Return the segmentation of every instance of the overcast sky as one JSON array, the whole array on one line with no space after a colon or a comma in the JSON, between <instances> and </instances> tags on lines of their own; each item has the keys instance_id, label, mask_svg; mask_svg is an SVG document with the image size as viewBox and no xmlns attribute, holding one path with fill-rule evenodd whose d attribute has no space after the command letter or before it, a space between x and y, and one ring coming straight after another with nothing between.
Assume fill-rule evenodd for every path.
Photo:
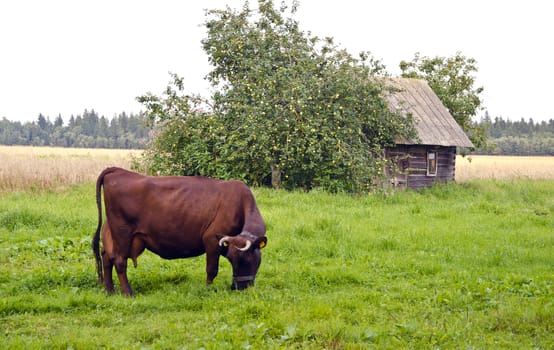
<instances>
[{"instance_id":1,"label":"overcast sky","mask_svg":"<svg viewBox=\"0 0 554 350\"><path fill-rule=\"evenodd\" d=\"M208 85L203 77L211 70L200 42L205 36L203 25L205 8L242 7L244 0L206 0L202 1L164 0L151 1L125 0L68 1L62 0L18 0L0 2L0 116L11 120L34 121L40 113L53 119L60 113L66 122L71 115L82 114L85 109L92 109L109 118L121 112L137 112L142 108L134 98L147 92L160 94L170 81L169 71L184 77L189 92L206 94ZM296 17L303 29L321 37L330 36L355 56L360 51L371 51L375 57L381 59L393 75L399 74L398 64L402 60L411 60L417 51L424 56L452 56L459 52L478 61L478 85L484 87L483 101L491 117L500 116L514 120L532 118L536 121L554 119L553 99L554 63L554 24L550 1L422 0L343 0L339 1L301 0Z\"/></svg>"}]
</instances>

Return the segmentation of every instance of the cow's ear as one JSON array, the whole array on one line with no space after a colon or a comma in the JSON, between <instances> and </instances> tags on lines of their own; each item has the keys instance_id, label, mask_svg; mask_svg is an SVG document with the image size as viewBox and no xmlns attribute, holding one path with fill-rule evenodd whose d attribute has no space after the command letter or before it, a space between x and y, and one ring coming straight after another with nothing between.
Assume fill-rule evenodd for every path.
<instances>
[{"instance_id":1,"label":"cow's ear","mask_svg":"<svg viewBox=\"0 0 554 350\"><path fill-rule=\"evenodd\" d=\"M256 246L260 249L264 248L267 244L267 238L264 236L262 237L257 238L255 242L255 246Z\"/></svg>"}]
</instances>

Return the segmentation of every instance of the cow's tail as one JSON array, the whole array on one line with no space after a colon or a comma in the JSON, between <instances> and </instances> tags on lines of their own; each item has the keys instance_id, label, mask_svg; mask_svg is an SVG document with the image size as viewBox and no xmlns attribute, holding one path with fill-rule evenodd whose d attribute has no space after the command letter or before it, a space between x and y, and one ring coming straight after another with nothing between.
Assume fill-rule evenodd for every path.
<instances>
[{"instance_id":1,"label":"cow's tail","mask_svg":"<svg viewBox=\"0 0 554 350\"><path fill-rule=\"evenodd\" d=\"M96 200L98 211L98 223L97 228L92 240L92 247L95 257L99 284L103 282L103 275L102 262L100 252L100 233L102 226L102 212L101 195L101 191L104 181L104 176L114 170L111 168L107 168L100 174L97 180L96 185Z\"/></svg>"}]
</instances>

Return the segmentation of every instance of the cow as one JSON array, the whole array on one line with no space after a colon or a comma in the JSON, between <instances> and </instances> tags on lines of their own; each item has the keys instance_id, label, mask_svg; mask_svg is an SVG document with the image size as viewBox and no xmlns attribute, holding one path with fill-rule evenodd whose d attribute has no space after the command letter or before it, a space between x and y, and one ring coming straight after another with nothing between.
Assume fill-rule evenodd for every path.
<instances>
[{"instance_id":1,"label":"cow","mask_svg":"<svg viewBox=\"0 0 554 350\"><path fill-rule=\"evenodd\" d=\"M138 256L146 249L165 259L187 258L206 254L206 284L211 284L218 273L220 255L225 256L232 264L233 275L231 289L241 290L253 285L261 260L261 249L267 244L266 227L251 191L243 182L219 180L193 176L146 176L117 167L110 167L101 172L96 183L96 199L98 210L98 225L92 241L92 246L95 257L99 284L103 283L107 293L114 293L112 270L114 266L120 283L121 293L126 296L134 295L127 277L127 262L130 257L136 268ZM106 221L102 224L102 186L103 190ZM100 254L100 231L102 238L102 250Z\"/></svg>"}]
</instances>

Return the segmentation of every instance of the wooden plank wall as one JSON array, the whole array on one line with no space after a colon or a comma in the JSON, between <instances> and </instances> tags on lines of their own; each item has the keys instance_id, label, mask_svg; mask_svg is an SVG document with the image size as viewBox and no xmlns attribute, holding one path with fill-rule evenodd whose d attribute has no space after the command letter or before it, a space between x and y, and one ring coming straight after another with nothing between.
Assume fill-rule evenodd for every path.
<instances>
[{"instance_id":1,"label":"wooden plank wall","mask_svg":"<svg viewBox=\"0 0 554 350\"><path fill-rule=\"evenodd\" d=\"M420 188L432 186L436 182L454 181L455 174L456 147L452 147L417 145L397 145L396 147L387 149L386 156L390 159L397 159L398 169L401 172L393 173L389 171L389 177L391 177L391 183L399 187ZM427 151L437 151L438 165L436 176L427 176Z\"/></svg>"}]
</instances>

